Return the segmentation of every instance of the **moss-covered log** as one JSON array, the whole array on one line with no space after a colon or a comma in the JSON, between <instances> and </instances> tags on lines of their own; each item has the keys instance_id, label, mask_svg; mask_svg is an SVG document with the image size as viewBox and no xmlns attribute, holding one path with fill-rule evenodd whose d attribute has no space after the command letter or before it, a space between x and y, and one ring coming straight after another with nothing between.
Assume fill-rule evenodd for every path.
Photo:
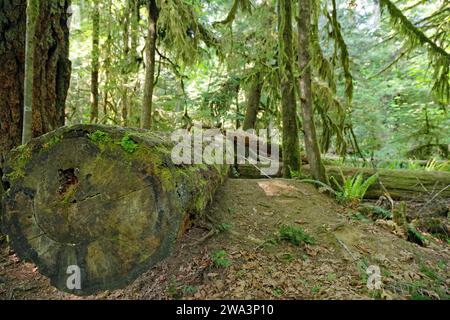
<instances>
[{"instance_id":1,"label":"moss-covered log","mask_svg":"<svg viewBox=\"0 0 450 320\"><path fill-rule=\"evenodd\" d=\"M412 199L423 200L427 200L436 193L440 192L439 196L450 199L450 173L437 171L411 170L402 170L380 169L376 170L368 168L353 168L345 167L327 166L327 175L335 177L338 181L342 180L341 175L341 170L345 177L356 175L359 172L363 173L364 177L367 178L377 172L379 176L379 179L388 192L392 199L401 200ZM377 199L384 194L382 186L378 182L369 188L365 196L368 199ZM303 169L304 173L308 173L309 167L304 165Z\"/></svg>"},{"instance_id":2,"label":"moss-covered log","mask_svg":"<svg viewBox=\"0 0 450 320\"><path fill-rule=\"evenodd\" d=\"M145 130L129 129L89 125L62 128L36 139L10 153L4 168L3 185L6 189L2 203L2 225L5 233L9 235L12 246L19 256L35 263L42 274L48 276L57 288L77 294L89 294L97 291L122 287L169 254L173 245L186 228L188 222L201 217L214 192L227 175L228 166L185 165L177 166L171 161L172 143L169 137L160 136ZM78 270L81 275L81 290L75 282L67 286Z\"/></svg>"},{"instance_id":3,"label":"moss-covered log","mask_svg":"<svg viewBox=\"0 0 450 320\"><path fill-rule=\"evenodd\" d=\"M439 192L439 196L443 198L450 199L450 173L441 171L409 170L400 170L380 169L376 170L367 168L354 168L348 167L326 166L327 174L334 177L342 183L340 169L346 177L352 176L361 171L366 178L378 172L380 180L393 199L400 200L414 199L419 200L427 200L432 196ZM264 178L257 166L249 165L238 165L238 171L241 178ZM370 199L377 199L384 193L380 183L375 183L367 192L365 198ZM302 174L306 175L310 175L310 170L307 164L302 167ZM281 177L281 166L279 172L271 177Z\"/></svg>"}]
</instances>

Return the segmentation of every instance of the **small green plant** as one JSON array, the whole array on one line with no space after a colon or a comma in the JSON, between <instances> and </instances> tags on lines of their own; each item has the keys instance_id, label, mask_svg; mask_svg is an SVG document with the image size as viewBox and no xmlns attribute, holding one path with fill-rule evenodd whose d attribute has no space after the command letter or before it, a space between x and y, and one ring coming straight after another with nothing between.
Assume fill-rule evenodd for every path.
<instances>
[{"instance_id":1,"label":"small green plant","mask_svg":"<svg viewBox=\"0 0 450 320\"><path fill-rule=\"evenodd\" d=\"M138 144L132 140L130 136L127 134L125 134L125 135L120 142L122 149L128 153L132 154L133 153L137 150L138 146Z\"/></svg>"},{"instance_id":2,"label":"small green plant","mask_svg":"<svg viewBox=\"0 0 450 320\"><path fill-rule=\"evenodd\" d=\"M423 235L411 224L408 224L407 229L407 235L408 241L416 243L420 245L420 246L424 246L427 244L428 240L428 238Z\"/></svg>"},{"instance_id":3,"label":"small green plant","mask_svg":"<svg viewBox=\"0 0 450 320\"><path fill-rule=\"evenodd\" d=\"M213 262L213 265L218 268L225 268L229 267L232 263L232 262L229 258L229 257L228 253L224 250L220 250L212 254L211 258Z\"/></svg>"},{"instance_id":4,"label":"small green plant","mask_svg":"<svg viewBox=\"0 0 450 320\"><path fill-rule=\"evenodd\" d=\"M293 244L298 246L299 245L303 243L310 244L315 244L315 240L309 235L300 227L294 226L283 225L280 227L279 234L280 240L291 242Z\"/></svg>"},{"instance_id":5,"label":"small green plant","mask_svg":"<svg viewBox=\"0 0 450 320\"><path fill-rule=\"evenodd\" d=\"M280 298L283 294L284 293L283 289L276 287L278 288L274 288L273 291L273 295L278 298Z\"/></svg>"},{"instance_id":6,"label":"small green plant","mask_svg":"<svg viewBox=\"0 0 450 320\"><path fill-rule=\"evenodd\" d=\"M430 159L427 163L425 167L425 171L436 171L436 167L438 166L438 163L436 159L434 158L432 159Z\"/></svg>"},{"instance_id":7,"label":"small green plant","mask_svg":"<svg viewBox=\"0 0 450 320\"><path fill-rule=\"evenodd\" d=\"M98 130L94 132L87 135L90 140L94 142L101 143L107 143L111 141L111 138L108 133Z\"/></svg>"},{"instance_id":8,"label":"small green plant","mask_svg":"<svg viewBox=\"0 0 450 320\"><path fill-rule=\"evenodd\" d=\"M352 203L359 204L363 198L370 186L371 186L376 182L378 178L378 174L374 174L365 180L363 174L359 173L351 177L345 177L341 170L342 184L337 181L333 176L330 179L335 185L337 189L336 193L338 201L345 203Z\"/></svg>"},{"instance_id":9,"label":"small green plant","mask_svg":"<svg viewBox=\"0 0 450 320\"><path fill-rule=\"evenodd\" d=\"M61 137L57 136L53 136L55 137L51 138L48 142L43 145L44 148L47 149L51 148L56 145L61 141Z\"/></svg>"},{"instance_id":10,"label":"small green plant","mask_svg":"<svg viewBox=\"0 0 450 320\"><path fill-rule=\"evenodd\" d=\"M319 284L315 286L311 289L312 294L316 295L316 293L317 295L322 288L322 285L320 284Z\"/></svg>"},{"instance_id":11,"label":"small green plant","mask_svg":"<svg viewBox=\"0 0 450 320\"><path fill-rule=\"evenodd\" d=\"M301 172L301 171L294 170L290 170L290 175L292 179L299 179L303 178L303 176Z\"/></svg>"},{"instance_id":12,"label":"small green plant","mask_svg":"<svg viewBox=\"0 0 450 320\"><path fill-rule=\"evenodd\" d=\"M443 260L439 260L438 265L438 266L441 270L445 270L447 265L445 261Z\"/></svg>"},{"instance_id":13,"label":"small green plant","mask_svg":"<svg viewBox=\"0 0 450 320\"><path fill-rule=\"evenodd\" d=\"M420 272L422 273L432 280L439 284L445 283L444 282L444 280L438 275L436 271L429 267L428 267L423 263L421 263L420 266Z\"/></svg>"},{"instance_id":14,"label":"small green plant","mask_svg":"<svg viewBox=\"0 0 450 320\"><path fill-rule=\"evenodd\" d=\"M187 296L191 296L195 294L197 292L197 288L189 285L186 285L183 289L183 294Z\"/></svg>"},{"instance_id":15,"label":"small green plant","mask_svg":"<svg viewBox=\"0 0 450 320\"><path fill-rule=\"evenodd\" d=\"M166 290L167 294L174 299L176 299L180 297L180 294L178 289L178 285L179 285L175 277L173 277L170 282Z\"/></svg>"},{"instance_id":16,"label":"small green plant","mask_svg":"<svg viewBox=\"0 0 450 320\"><path fill-rule=\"evenodd\" d=\"M227 231L232 228L232 225L227 223L222 223L218 225L217 228L220 231L218 232L223 232Z\"/></svg>"},{"instance_id":17,"label":"small green plant","mask_svg":"<svg viewBox=\"0 0 450 320\"><path fill-rule=\"evenodd\" d=\"M407 169L410 170L420 170L421 168L420 163L417 163L419 162L413 160L409 160L407 164Z\"/></svg>"},{"instance_id":18,"label":"small green plant","mask_svg":"<svg viewBox=\"0 0 450 320\"><path fill-rule=\"evenodd\" d=\"M393 216L392 212L383 208L379 206L366 204L364 204L360 206L359 211L366 215L366 216L370 216L373 220L381 219L388 220L392 220Z\"/></svg>"}]
</instances>

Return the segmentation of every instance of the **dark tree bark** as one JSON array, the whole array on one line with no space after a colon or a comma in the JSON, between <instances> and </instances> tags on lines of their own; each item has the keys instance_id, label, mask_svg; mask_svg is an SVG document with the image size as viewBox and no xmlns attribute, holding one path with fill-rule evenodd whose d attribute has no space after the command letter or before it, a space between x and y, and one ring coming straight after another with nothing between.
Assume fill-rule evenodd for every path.
<instances>
[{"instance_id":1,"label":"dark tree bark","mask_svg":"<svg viewBox=\"0 0 450 320\"><path fill-rule=\"evenodd\" d=\"M92 4L92 23L93 31L92 35L91 70L91 112L90 123L97 123L99 115L99 69L100 65L99 60L100 50L99 46L100 32L100 21L99 0L94 0Z\"/></svg>"},{"instance_id":2,"label":"dark tree bark","mask_svg":"<svg viewBox=\"0 0 450 320\"><path fill-rule=\"evenodd\" d=\"M325 168L322 162L316 131L314 120L314 112L312 94L312 84L310 43L311 25L311 0L299 0L298 29L298 59L299 69L301 73L300 80L300 95L302 122L305 139L305 146L309 162L311 169L311 173L314 179L327 183L328 181Z\"/></svg>"},{"instance_id":3,"label":"dark tree bark","mask_svg":"<svg viewBox=\"0 0 450 320\"><path fill-rule=\"evenodd\" d=\"M156 51L157 29L157 23L159 15L159 8L157 7L156 0L149 0L148 5L149 19L148 32L146 44L146 69L144 91L144 96L143 109L141 123L141 127L146 129L150 129L152 124L152 113L153 97L155 74L155 61Z\"/></svg>"},{"instance_id":4,"label":"dark tree bark","mask_svg":"<svg viewBox=\"0 0 450 320\"><path fill-rule=\"evenodd\" d=\"M293 52L292 19L292 0L279 0L278 8L279 10L279 54L280 76L281 93L282 115L283 132L282 136L283 172L284 177L290 178L293 171L299 172L301 167L299 144L297 121L297 106L295 96L294 83L295 85L292 63L294 61Z\"/></svg>"},{"instance_id":5,"label":"dark tree bark","mask_svg":"<svg viewBox=\"0 0 450 320\"><path fill-rule=\"evenodd\" d=\"M32 136L38 136L62 126L65 119L64 107L70 80L70 72L71 66L68 57L68 45L69 35L67 10L71 0L63 1L41 1L38 20L36 27L36 44L34 60L33 109ZM21 144L23 118L25 51L26 19L26 0L1 0L0 5L0 158L4 157L9 150Z\"/></svg>"},{"instance_id":6,"label":"dark tree bark","mask_svg":"<svg viewBox=\"0 0 450 320\"><path fill-rule=\"evenodd\" d=\"M243 126L243 130L254 129L256 125L257 117L259 109L261 96L262 86L263 88L263 82L260 74L257 74L255 79L248 93L247 102L247 106L245 118Z\"/></svg>"}]
</instances>

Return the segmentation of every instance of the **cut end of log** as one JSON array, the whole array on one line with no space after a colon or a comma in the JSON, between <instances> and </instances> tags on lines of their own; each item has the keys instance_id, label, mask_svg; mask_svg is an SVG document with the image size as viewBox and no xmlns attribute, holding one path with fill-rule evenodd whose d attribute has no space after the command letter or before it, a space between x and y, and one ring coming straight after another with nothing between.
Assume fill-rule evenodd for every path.
<instances>
[{"instance_id":1,"label":"cut end of log","mask_svg":"<svg viewBox=\"0 0 450 320\"><path fill-rule=\"evenodd\" d=\"M175 166L171 160L171 140L146 131L88 125L63 128L34 140L27 145L11 152L5 166L4 183L10 187L5 193L2 207L3 225L12 242L12 246L20 256L34 262L42 273L50 278L54 286L61 290L81 295L123 287L144 271L167 256L176 241L187 215L201 214L224 175L223 168L202 166Z\"/></svg>"}]
</instances>

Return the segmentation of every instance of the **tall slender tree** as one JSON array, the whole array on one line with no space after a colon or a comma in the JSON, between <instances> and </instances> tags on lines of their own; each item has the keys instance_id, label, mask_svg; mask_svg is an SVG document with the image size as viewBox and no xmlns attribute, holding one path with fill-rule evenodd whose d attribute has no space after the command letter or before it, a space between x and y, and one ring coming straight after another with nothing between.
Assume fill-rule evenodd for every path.
<instances>
[{"instance_id":1,"label":"tall slender tree","mask_svg":"<svg viewBox=\"0 0 450 320\"><path fill-rule=\"evenodd\" d=\"M311 45L311 0L299 0L299 10L297 23L298 25L298 64L300 72L300 97L302 122L305 140L305 146L309 163L311 169L311 173L314 179L327 183L328 181L325 168L322 161L316 131L314 120L314 113L312 93L312 82L311 59L310 47Z\"/></svg>"},{"instance_id":2,"label":"tall slender tree","mask_svg":"<svg viewBox=\"0 0 450 320\"><path fill-rule=\"evenodd\" d=\"M36 24L39 13L39 0L28 0L27 2L26 17L26 27L25 50L25 64L24 87L24 103L22 133L22 144L26 143L32 139L33 102L33 94L34 72L34 54L36 45L36 41L35 37L36 33Z\"/></svg>"},{"instance_id":3,"label":"tall slender tree","mask_svg":"<svg viewBox=\"0 0 450 320\"><path fill-rule=\"evenodd\" d=\"M148 13L149 15L148 30L145 53L146 53L146 66L144 90L144 96L143 109L141 123L141 128L150 129L152 124L152 113L153 97L155 74L155 61L156 51L157 29L157 25L159 14L159 9L155 0L148 0Z\"/></svg>"},{"instance_id":4,"label":"tall slender tree","mask_svg":"<svg viewBox=\"0 0 450 320\"><path fill-rule=\"evenodd\" d=\"M100 19L99 0L93 0L92 5L92 26L93 30L92 35L92 50L91 73L91 117L90 119L91 123L97 123L99 114L99 69L100 65L99 61L100 51L99 45L100 35Z\"/></svg>"},{"instance_id":5,"label":"tall slender tree","mask_svg":"<svg viewBox=\"0 0 450 320\"><path fill-rule=\"evenodd\" d=\"M292 18L292 0L279 0L278 7L278 11L279 17L278 21L279 37L279 56L280 76L282 115L282 123L283 127L282 142L283 168L283 175L288 178L291 177L291 172L300 170L300 159L299 142L297 122L297 107L294 87L295 81L292 64L294 60L293 53Z\"/></svg>"}]
</instances>

